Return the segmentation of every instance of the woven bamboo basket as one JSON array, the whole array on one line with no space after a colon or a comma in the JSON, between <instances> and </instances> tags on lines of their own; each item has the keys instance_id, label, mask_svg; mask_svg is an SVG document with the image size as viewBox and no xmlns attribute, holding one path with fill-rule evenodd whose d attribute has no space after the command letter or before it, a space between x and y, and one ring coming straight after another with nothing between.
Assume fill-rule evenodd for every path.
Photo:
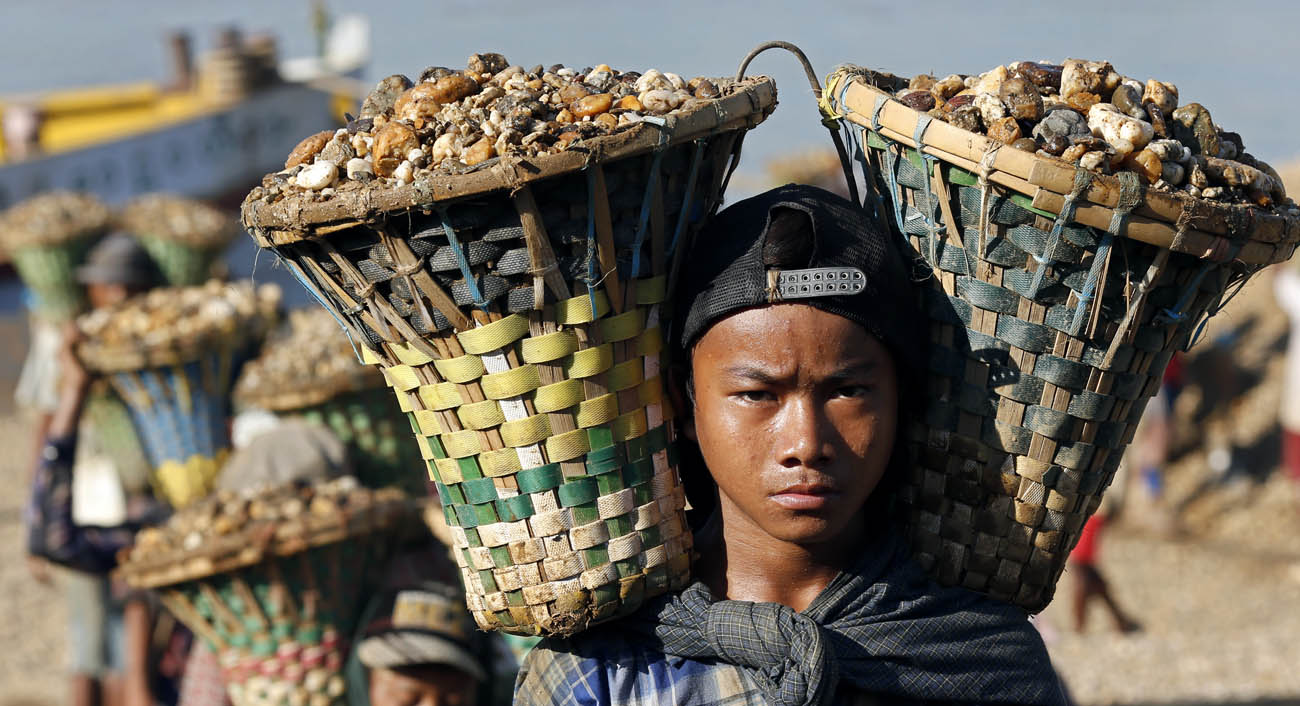
<instances>
[{"instance_id":1,"label":"woven bamboo basket","mask_svg":"<svg viewBox=\"0 0 1300 706\"><path fill-rule=\"evenodd\" d=\"M261 355L246 365L234 389L235 408L257 408L285 417L296 417L328 427L348 448L357 479L369 487L397 486L417 496L432 492L426 475L412 472L424 465L412 433L412 421L387 390L384 377L375 367L362 364L328 312L319 308L290 312L287 331L264 342Z\"/></svg>"},{"instance_id":2,"label":"woven bamboo basket","mask_svg":"<svg viewBox=\"0 0 1300 706\"><path fill-rule=\"evenodd\" d=\"M866 206L899 231L933 270L926 299L931 331L926 416L908 435L916 463L900 494L916 556L940 582L972 588L1037 612L1046 606L1085 521L1097 508L1174 351L1189 344L1200 326L1259 268L1288 259L1300 240L1300 222L1259 208L1221 204L1142 189L1131 172L1109 177L1002 145L917 112L889 97L900 85L893 76L852 68L839 70L827 81L826 105L858 147L868 194Z\"/></svg>"},{"instance_id":3,"label":"woven bamboo basket","mask_svg":"<svg viewBox=\"0 0 1300 706\"><path fill-rule=\"evenodd\" d=\"M48 321L61 322L70 320L85 307L83 288L76 281L75 268L80 264L89 248L107 230L110 220L109 208L92 196L65 192L52 192L28 200L15 206L0 216L0 241L10 256L24 284L32 294L31 308L36 315Z\"/></svg>"},{"instance_id":4,"label":"woven bamboo basket","mask_svg":"<svg viewBox=\"0 0 1300 706\"><path fill-rule=\"evenodd\" d=\"M121 227L134 234L158 266L167 284L173 286L193 286L201 284L213 276L213 266L239 231L232 216L202 202L164 194L147 194L132 200L123 207L119 220Z\"/></svg>"},{"instance_id":5,"label":"woven bamboo basket","mask_svg":"<svg viewBox=\"0 0 1300 706\"><path fill-rule=\"evenodd\" d=\"M244 203L243 222L262 247L274 249L312 292L344 322L367 362L381 366L403 409L413 414L418 443L451 525L470 607L480 627L524 634L566 634L634 609L644 599L688 582L691 544L683 513L685 499L676 471L671 416L659 378L666 287L678 238L716 208L743 135L775 108L775 88L768 78L718 82L722 96L700 108L671 114L663 125L641 124L615 134L576 142L566 151L525 159L508 156L465 174L419 178L410 185L339 193L327 199L293 197L270 202L256 189Z\"/></svg>"},{"instance_id":6,"label":"woven bamboo basket","mask_svg":"<svg viewBox=\"0 0 1300 706\"><path fill-rule=\"evenodd\" d=\"M148 343L133 340L108 342L91 338L79 344L77 354L89 370L104 375L128 408L153 469L150 479L156 494L174 507L182 507L208 493L230 450L228 419L231 407L231 394L238 371L273 319L279 294L263 294L256 311L242 313L232 319L230 328L191 332L155 330ZM179 290L164 290L165 295L179 295ZM131 308L134 302L128 301L122 307Z\"/></svg>"},{"instance_id":7,"label":"woven bamboo basket","mask_svg":"<svg viewBox=\"0 0 1300 706\"><path fill-rule=\"evenodd\" d=\"M154 589L167 609L211 647L218 657L229 696L234 706L327 706L345 703L344 661L368 590L366 577L386 556L389 531L417 509L399 493L375 498L372 504L328 514L312 513L302 521L276 524L252 522L242 530L192 549L178 549L137 558L135 549L124 553L119 573L132 587Z\"/></svg>"}]
</instances>

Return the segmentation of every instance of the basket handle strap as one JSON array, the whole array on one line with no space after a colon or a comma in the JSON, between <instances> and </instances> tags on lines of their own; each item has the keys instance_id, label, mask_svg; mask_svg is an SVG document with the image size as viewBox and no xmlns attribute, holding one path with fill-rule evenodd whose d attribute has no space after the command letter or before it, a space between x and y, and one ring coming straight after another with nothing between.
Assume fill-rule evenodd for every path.
<instances>
[{"instance_id":1,"label":"basket handle strap","mask_svg":"<svg viewBox=\"0 0 1300 706\"><path fill-rule=\"evenodd\" d=\"M1142 185L1136 173L1129 171L1123 171L1117 174L1121 187L1120 195L1107 231L1096 251L1082 291L1077 294L1078 301L1069 330L1070 336L1079 336L1085 321L1089 321L1088 332L1090 336L1095 329L1101 296L1105 284L1104 279L1108 266L1114 239L1121 234L1132 211L1142 200L1143 192ZM1076 185L1080 182L1076 176Z\"/></svg>"},{"instance_id":2,"label":"basket handle strap","mask_svg":"<svg viewBox=\"0 0 1300 706\"><path fill-rule=\"evenodd\" d=\"M843 118L834 109L827 93L806 55L801 49L792 43L783 41L768 41L758 45L745 56L738 69L736 76L737 82L743 80L749 64L760 54L771 49L783 49L794 55L801 65L815 95L819 97L818 103L823 125L828 129L839 158L850 196L854 203L860 203L851 163L836 125ZM828 85L836 85L840 81L828 81ZM836 72L846 84L842 73ZM738 156L739 144L736 151Z\"/></svg>"}]
</instances>

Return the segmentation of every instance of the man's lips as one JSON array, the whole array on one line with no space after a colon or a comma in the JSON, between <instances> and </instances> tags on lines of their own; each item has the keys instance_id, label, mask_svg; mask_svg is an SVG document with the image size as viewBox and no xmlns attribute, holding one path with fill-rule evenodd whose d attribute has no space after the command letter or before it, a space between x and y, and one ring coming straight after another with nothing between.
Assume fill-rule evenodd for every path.
<instances>
[{"instance_id":1,"label":"man's lips","mask_svg":"<svg viewBox=\"0 0 1300 706\"><path fill-rule=\"evenodd\" d=\"M785 508L791 510L816 510L824 507L839 493L829 485L818 483L800 483L788 487L770 496L773 501Z\"/></svg>"}]
</instances>

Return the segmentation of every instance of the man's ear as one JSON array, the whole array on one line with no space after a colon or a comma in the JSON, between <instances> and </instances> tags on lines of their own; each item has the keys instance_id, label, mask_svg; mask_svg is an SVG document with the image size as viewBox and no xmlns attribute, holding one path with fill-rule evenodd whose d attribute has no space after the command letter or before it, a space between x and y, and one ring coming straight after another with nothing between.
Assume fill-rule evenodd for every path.
<instances>
[{"instance_id":1,"label":"man's ear","mask_svg":"<svg viewBox=\"0 0 1300 706\"><path fill-rule=\"evenodd\" d=\"M694 414L693 395L689 394L687 387L690 383L689 371L681 363L675 363L667 368L666 390L673 408L676 412L678 428L687 439L698 442L694 420Z\"/></svg>"}]
</instances>

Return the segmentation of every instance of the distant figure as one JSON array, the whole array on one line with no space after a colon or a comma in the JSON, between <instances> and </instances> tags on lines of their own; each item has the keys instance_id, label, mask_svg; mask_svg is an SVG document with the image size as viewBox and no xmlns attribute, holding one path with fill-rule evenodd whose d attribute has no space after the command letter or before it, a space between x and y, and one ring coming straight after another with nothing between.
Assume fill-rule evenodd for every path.
<instances>
[{"instance_id":1,"label":"distant figure","mask_svg":"<svg viewBox=\"0 0 1300 706\"><path fill-rule=\"evenodd\" d=\"M1284 468L1297 487L1297 506L1300 507L1300 261L1294 260L1286 268L1277 272L1275 279L1275 292L1278 303L1290 319L1290 334L1286 357L1286 375L1281 402L1280 419L1282 430L1282 455Z\"/></svg>"},{"instance_id":2,"label":"distant figure","mask_svg":"<svg viewBox=\"0 0 1300 706\"><path fill-rule=\"evenodd\" d=\"M1109 585L1097 564L1100 536L1108 518L1100 511L1088 519L1084 526L1078 543L1067 561L1077 579L1072 606L1076 631L1083 632L1086 626L1089 605L1095 597L1102 600L1115 623L1116 629L1127 634L1141 629L1139 623L1127 615L1119 606L1110 592Z\"/></svg>"}]
</instances>

